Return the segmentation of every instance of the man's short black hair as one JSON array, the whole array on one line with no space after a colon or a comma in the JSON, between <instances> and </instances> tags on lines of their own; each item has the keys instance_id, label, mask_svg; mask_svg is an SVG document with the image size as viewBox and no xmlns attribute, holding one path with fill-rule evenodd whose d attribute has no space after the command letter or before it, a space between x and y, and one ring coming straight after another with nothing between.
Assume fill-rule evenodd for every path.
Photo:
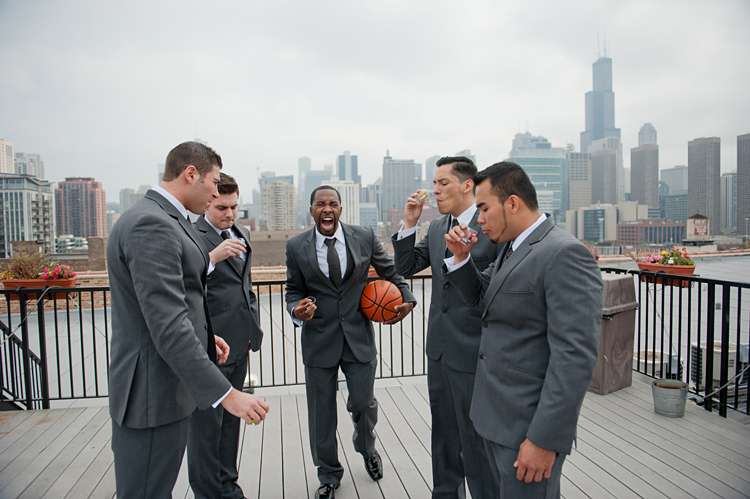
<instances>
[{"instance_id":1,"label":"man's short black hair","mask_svg":"<svg viewBox=\"0 0 750 499\"><path fill-rule=\"evenodd\" d=\"M310 197L310 206L312 206L316 193L321 190L332 190L336 192L339 202L340 204L341 202L341 196L338 190L331 186L327 185L321 185L313 190Z\"/></svg>"},{"instance_id":2,"label":"man's short black hair","mask_svg":"<svg viewBox=\"0 0 750 499\"><path fill-rule=\"evenodd\" d=\"M474 179L477 173L477 167L471 159L463 156L458 156L456 157L442 157L436 162L436 166L439 167L448 164L452 164L452 174L458 178L460 182L463 182L470 179Z\"/></svg>"},{"instance_id":3,"label":"man's short black hair","mask_svg":"<svg viewBox=\"0 0 750 499\"><path fill-rule=\"evenodd\" d=\"M239 189L238 185L233 177L220 171L220 179L217 185L217 189L220 195L237 193L239 196Z\"/></svg>"},{"instance_id":4,"label":"man's short black hair","mask_svg":"<svg viewBox=\"0 0 750 499\"><path fill-rule=\"evenodd\" d=\"M165 170L163 174L162 180L168 182L173 180L180 176L187 167L191 165L195 167L199 174L199 180L202 181L208 173L212 171L217 165L221 170L222 166L221 157L211 148L203 144L192 141L182 143L171 150L168 155L165 164Z\"/></svg>"},{"instance_id":5,"label":"man's short black hair","mask_svg":"<svg viewBox=\"0 0 750 499\"><path fill-rule=\"evenodd\" d=\"M492 188L492 192L498 197L501 203L505 202L509 196L514 195L518 196L526 205L530 210L538 210L536 191L527 174L518 164L508 161L504 161L492 165L478 173L474 178L475 186L489 179Z\"/></svg>"}]
</instances>

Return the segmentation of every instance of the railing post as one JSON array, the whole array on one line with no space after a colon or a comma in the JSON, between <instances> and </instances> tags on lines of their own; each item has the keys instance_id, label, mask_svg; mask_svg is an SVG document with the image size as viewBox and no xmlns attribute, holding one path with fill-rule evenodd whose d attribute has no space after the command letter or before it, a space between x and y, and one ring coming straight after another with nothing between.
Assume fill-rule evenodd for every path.
<instances>
[{"instance_id":1,"label":"railing post","mask_svg":"<svg viewBox=\"0 0 750 499\"><path fill-rule=\"evenodd\" d=\"M730 316L730 287L726 285L722 285L722 326L721 347L720 386L724 387L719 392L720 403L719 414L723 417L727 417L728 394L728 390L726 386L728 379L729 357Z\"/></svg>"},{"instance_id":2,"label":"railing post","mask_svg":"<svg viewBox=\"0 0 750 499\"><path fill-rule=\"evenodd\" d=\"M33 390L31 376L31 366L30 351L27 318L26 299L28 295L19 288L17 291L19 298L19 306L22 336L22 351L23 355L22 360L24 372L23 374L25 399L26 409L33 409Z\"/></svg>"},{"instance_id":3,"label":"railing post","mask_svg":"<svg viewBox=\"0 0 750 499\"><path fill-rule=\"evenodd\" d=\"M704 386L704 394L710 394L713 390L713 359L715 335L715 284L710 282L707 285L706 317L707 321L706 356L705 360ZM712 397L706 397L704 400L704 409L708 411L712 411L713 405ZM697 347L700 348L700 342Z\"/></svg>"},{"instance_id":4,"label":"railing post","mask_svg":"<svg viewBox=\"0 0 750 499\"><path fill-rule=\"evenodd\" d=\"M48 365L46 346L46 332L45 328L46 324L45 315L45 306L44 299L40 299L37 308L40 353L41 385L42 407L44 409L50 409L49 390Z\"/></svg>"}]
</instances>

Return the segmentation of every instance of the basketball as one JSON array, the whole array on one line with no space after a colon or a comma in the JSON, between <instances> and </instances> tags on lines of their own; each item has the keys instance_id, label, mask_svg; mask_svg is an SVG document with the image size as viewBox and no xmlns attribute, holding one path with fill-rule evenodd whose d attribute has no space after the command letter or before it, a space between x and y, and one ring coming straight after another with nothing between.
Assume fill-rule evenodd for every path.
<instances>
[{"instance_id":1,"label":"basketball","mask_svg":"<svg viewBox=\"0 0 750 499\"><path fill-rule=\"evenodd\" d=\"M386 280L378 280L369 283L365 288L361 297L360 304L363 314L372 321L377 322L384 322L395 318L398 314L394 307L402 304L402 296L400 291L396 285Z\"/></svg>"}]
</instances>

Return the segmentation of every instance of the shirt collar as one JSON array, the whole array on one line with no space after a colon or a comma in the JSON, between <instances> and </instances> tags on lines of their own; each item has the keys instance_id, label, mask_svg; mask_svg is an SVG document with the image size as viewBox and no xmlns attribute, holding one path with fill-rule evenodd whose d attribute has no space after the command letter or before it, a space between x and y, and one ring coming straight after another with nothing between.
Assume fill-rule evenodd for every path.
<instances>
[{"instance_id":1,"label":"shirt collar","mask_svg":"<svg viewBox=\"0 0 750 499\"><path fill-rule=\"evenodd\" d=\"M187 209L183 206L181 202L176 199L173 195L163 188L159 186L156 186L152 189L157 192L170 202L186 220L188 218Z\"/></svg>"},{"instance_id":2,"label":"shirt collar","mask_svg":"<svg viewBox=\"0 0 750 499\"><path fill-rule=\"evenodd\" d=\"M458 222L469 226L469 225L473 219L476 209L477 209L475 204L472 204L468 209L461 213L458 217L453 217L451 214L451 223L454 218L457 218Z\"/></svg>"},{"instance_id":3,"label":"shirt collar","mask_svg":"<svg viewBox=\"0 0 750 499\"><path fill-rule=\"evenodd\" d=\"M325 240L332 237L336 239L345 245L345 239L341 224L342 223L338 223L337 229L333 236L327 236L323 235L318 231L317 226L315 227L316 245L317 248L322 248L325 244Z\"/></svg>"},{"instance_id":4,"label":"shirt collar","mask_svg":"<svg viewBox=\"0 0 750 499\"><path fill-rule=\"evenodd\" d=\"M529 227L516 238L512 243L512 248L515 252L518 248L533 231L544 222L547 218L546 214L542 213L538 219Z\"/></svg>"},{"instance_id":5,"label":"shirt collar","mask_svg":"<svg viewBox=\"0 0 750 499\"><path fill-rule=\"evenodd\" d=\"M231 228L231 227L227 229L223 229L218 228L212 224L204 214L203 217L207 224L211 227L212 227L220 236L223 231L224 230L228 230L230 231L230 235L232 233Z\"/></svg>"}]
</instances>

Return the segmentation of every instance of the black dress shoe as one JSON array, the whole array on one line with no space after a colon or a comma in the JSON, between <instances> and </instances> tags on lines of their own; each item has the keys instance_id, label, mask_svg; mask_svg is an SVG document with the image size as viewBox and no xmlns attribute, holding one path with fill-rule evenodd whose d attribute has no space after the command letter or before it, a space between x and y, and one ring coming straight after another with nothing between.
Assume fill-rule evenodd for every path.
<instances>
[{"instance_id":1,"label":"black dress shoe","mask_svg":"<svg viewBox=\"0 0 750 499\"><path fill-rule=\"evenodd\" d=\"M380 480L383 476L382 460L376 450L375 453L372 457L368 458L364 458L365 463L365 467L370 477L375 481Z\"/></svg>"},{"instance_id":2,"label":"black dress shoe","mask_svg":"<svg viewBox=\"0 0 750 499\"><path fill-rule=\"evenodd\" d=\"M334 499L335 495L335 489L339 488L339 484L338 484L323 483L317 490L315 496L316 499Z\"/></svg>"}]
</instances>

